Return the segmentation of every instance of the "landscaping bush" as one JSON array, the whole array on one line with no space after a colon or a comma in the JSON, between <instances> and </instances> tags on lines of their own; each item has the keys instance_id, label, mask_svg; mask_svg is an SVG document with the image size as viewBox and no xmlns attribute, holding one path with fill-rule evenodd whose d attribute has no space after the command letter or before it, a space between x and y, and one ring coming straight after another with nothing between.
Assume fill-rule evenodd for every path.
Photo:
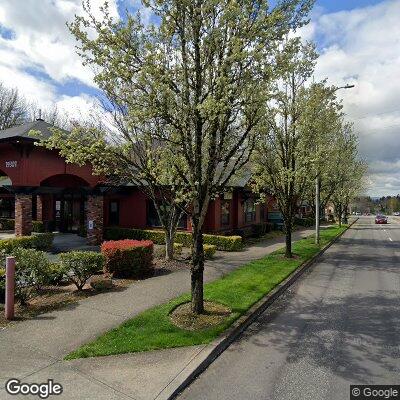
<instances>
[{"instance_id":1,"label":"landscaping bush","mask_svg":"<svg viewBox=\"0 0 400 400\"><path fill-rule=\"evenodd\" d=\"M179 243L174 243L174 255L181 255L182 253L183 248L183 244Z\"/></svg>"},{"instance_id":2,"label":"landscaping bush","mask_svg":"<svg viewBox=\"0 0 400 400\"><path fill-rule=\"evenodd\" d=\"M157 230L147 230L124 228L113 227L105 229L105 238L109 240L133 239L134 240L150 240L156 244L165 244L165 235L163 231ZM224 236L220 235L204 234L203 239L205 244L211 244L216 246L218 250L229 251L238 251L242 249L243 244L241 236ZM185 247L191 247L192 243L192 237L191 233L185 232L177 232L175 238L175 243L180 243Z\"/></svg>"},{"instance_id":3,"label":"landscaping bush","mask_svg":"<svg viewBox=\"0 0 400 400\"><path fill-rule=\"evenodd\" d=\"M294 220L294 225L305 227L311 227L315 224L315 220L312 218L300 218L296 217Z\"/></svg>"},{"instance_id":4,"label":"landscaping bush","mask_svg":"<svg viewBox=\"0 0 400 400\"><path fill-rule=\"evenodd\" d=\"M33 241L32 236L22 236L18 237L7 239L0 240L0 251L4 252L5 255L14 255L12 254L15 249L21 248L25 248L25 249L34 247L33 246Z\"/></svg>"},{"instance_id":5,"label":"landscaping bush","mask_svg":"<svg viewBox=\"0 0 400 400\"><path fill-rule=\"evenodd\" d=\"M20 248L26 248L24 249L34 248L34 249L46 251L50 249L54 238L54 234L50 233L41 233L28 236L23 236L7 239L0 240L0 251L2 251L7 255L13 255L14 250Z\"/></svg>"},{"instance_id":6,"label":"landscaping bush","mask_svg":"<svg viewBox=\"0 0 400 400\"><path fill-rule=\"evenodd\" d=\"M46 275L43 282L44 285L59 285L63 280L65 276L65 272L63 266L59 263L53 263L49 262L46 273Z\"/></svg>"},{"instance_id":7,"label":"landscaping bush","mask_svg":"<svg viewBox=\"0 0 400 400\"><path fill-rule=\"evenodd\" d=\"M78 290L81 290L89 278L102 270L104 262L104 256L101 254L96 252L76 251L65 253L60 253L60 260L63 272L71 279L76 286Z\"/></svg>"},{"instance_id":8,"label":"landscaping bush","mask_svg":"<svg viewBox=\"0 0 400 400\"><path fill-rule=\"evenodd\" d=\"M15 221L14 219L0 218L0 230L14 230L15 226Z\"/></svg>"},{"instance_id":9,"label":"landscaping bush","mask_svg":"<svg viewBox=\"0 0 400 400\"><path fill-rule=\"evenodd\" d=\"M33 227L33 232L42 233L46 232L45 231L45 227L43 222L41 221L32 221Z\"/></svg>"},{"instance_id":10,"label":"landscaping bush","mask_svg":"<svg viewBox=\"0 0 400 400\"><path fill-rule=\"evenodd\" d=\"M107 274L103 274L101 275L95 275L90 278L90 284L93 289L99 291L110 289L114 286L112 280L111 275Z\"/></svg>"},{"instance_id":11,"label":"landscaping bush","mask_svg":"<svg viewBox=\"0 0 400 400\"><path fill-rule=\"evenodd\" d=\"M104 272L111 273L116 277L127 278L125 277L141 278L149 274L153 267L153 242L148 240L141 241L126 239L127 240L111 241L107 241L102 244L101 251L105 257Z\"/></svg>"},{"instance_id":12,"label":"landscaping bush","mask_svg":"<svg viewBox=\"0 0 400 400\"><path fill-rule=\"evenodd\" d=\"M215 245L205 244L203 245L204 253L205 258L212 258L217 250Z\"/></svg>"},{"instance_id":13,"label":"landscaping bush","mask_svg":"<svg viewBox=\"0 0 400 400\"><path fill-rule=\"evenodd\" d=\"M216 235L204 234L203 237L204 244L208 244L215 245L217 250L226 251L239 251L243 248L242 236L222 236Z\"/></svg>"},{"instance_id":14,"label":"landscaping bush","mask_svg":"<svg viewBox=\"0 0 400 400\"><path fill-rule=\"evenodd\" d=\"M32 247L38 250L40 250L47 251L51 249L54 238L54 234L50 232L46 232L48 233L41 233L32 235Z\"/></svg>"},{"instance_id":15,"label":"landscaping bush","mask_svg":"<svg viewBox=\"0 0 400 400\"><path fill-rule=\"evenodd\" d=\"M46 257L44 252L38 251L34 249L16 248L12 251L16 261L15 278L15 298L20 301L21 305L26 305L28 300L35 294L36 290L46 283L49 262Z\"/></svg>"},{"instance_id":16,"label":"landscaping bush","mask_svg":"<svg viewBox=\"0 0 400 400\"><path fill-rule=\"evenodd\" d=\"M174 243L174 257L182 254L183 246L181 243ZM163 248L157 251L156 256L161 258L165 258L165 256L166 250L164 245Z\"/></svg>"},{"instance_id":17,"label":"landscaping bush","mask_svg":"<svg viewBox=\"0 0 400 400\"><path fill-rule=\"evenodd\" d=\"M252 236L258 238L264 236L267 232L267 226L265 223L261 223L259 224L253 224L252 227Z\"/></svg>"}]
</instances>

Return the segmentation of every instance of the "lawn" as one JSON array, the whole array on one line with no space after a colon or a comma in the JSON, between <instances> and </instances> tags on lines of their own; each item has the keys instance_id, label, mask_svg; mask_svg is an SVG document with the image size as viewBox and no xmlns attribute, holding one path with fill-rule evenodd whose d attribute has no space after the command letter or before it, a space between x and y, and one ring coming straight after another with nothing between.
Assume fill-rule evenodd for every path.
<instances>
[{"instance_id":1,"label":"lawn","mask_svg":"<svg viewBox=\"0 0 400 400\"><path fill-rule=\"evenodd\" d=\"M169 313L178 305L189 300L191 295L186 294L164 304L149 309L99 337L92 342L84 345L68 355L65 359L70 359L128 353L209 343L232 324L239 317L301 265L312 257L346 228L332 227L321 231L321 242L319 246L315 245L313 236L296 242L293 246L293 251L296 257L289 259L284 258L284 250L279 250L267 256L244 265L224 277L205 285L205 299L224 304L232 310L231 316L222 324L206 330L196 331L189 331L178 328L170 322Z\"/></svg>"}]
</instances>

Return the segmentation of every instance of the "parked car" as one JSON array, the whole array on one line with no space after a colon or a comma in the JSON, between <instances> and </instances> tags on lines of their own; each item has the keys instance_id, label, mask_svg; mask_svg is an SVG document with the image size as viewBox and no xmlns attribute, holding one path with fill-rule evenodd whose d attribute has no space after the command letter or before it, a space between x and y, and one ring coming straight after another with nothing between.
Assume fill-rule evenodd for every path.
<instances>
[{"instance_id":1,"label":"parked car","mask_svg":"<svg viewBox=\"0 0 400 400\"><path fill-rule=\"evenodd\" d=\"M395 211L393 215L396 216L400 216L400 212L398 210L396 213Z\"/></svg>"},{"instance_id":2,"label":"parked car","mask_svg":"<svg viewBox=\"0 0 400 400\"><path fill-rule=\"evenodd\" d=\"M388 218L386 216L382 215L377 215L375 218L375 224L387 224L388 222Z\"/></svg>"},{"instance_id":3,"label":"parked car","mask_svg":"<svg viewBox=\"0 0 400 400\"><path fill-rule=\"evenodd\" d=\"M361 216L361 212L356 212L355 215L357 216Z\"/></svg>"}]
</instances>

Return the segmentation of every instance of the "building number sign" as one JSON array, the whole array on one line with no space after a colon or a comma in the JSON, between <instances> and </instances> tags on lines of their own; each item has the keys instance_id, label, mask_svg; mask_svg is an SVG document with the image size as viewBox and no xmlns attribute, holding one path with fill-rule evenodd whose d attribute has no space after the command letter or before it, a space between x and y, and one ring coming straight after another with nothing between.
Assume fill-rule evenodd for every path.
<instances>
[{"instance_id":1,"label":"building number sign","mask_svg":"<svg viewBox=\"0 0 400 400\"><path fill-rule=\"evenodd\" d=\"M16 168L18 164L16 160L12 160L14 161L5 161L5 167L8 168Z\"/></svg>"}]
</instances>

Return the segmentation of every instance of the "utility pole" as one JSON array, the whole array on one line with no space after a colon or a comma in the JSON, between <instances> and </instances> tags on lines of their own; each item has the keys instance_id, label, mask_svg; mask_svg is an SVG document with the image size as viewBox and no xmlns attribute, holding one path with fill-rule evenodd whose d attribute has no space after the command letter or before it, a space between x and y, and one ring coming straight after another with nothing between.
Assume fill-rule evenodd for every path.
<instances>
[{"instance_id":1,"label":"utility pole","mask_svg":"<svg viewBox=\"0 0 400 400\"><path fill-rule=\"evenodd\" d=\"M319 245L320 241L320 175L318 171L315 182L315 244ZM333 91L334 92L341 89L350 89L355 87L355 85L346 85L344 86L335 88Z\"/></svg>"}]
</instances>

